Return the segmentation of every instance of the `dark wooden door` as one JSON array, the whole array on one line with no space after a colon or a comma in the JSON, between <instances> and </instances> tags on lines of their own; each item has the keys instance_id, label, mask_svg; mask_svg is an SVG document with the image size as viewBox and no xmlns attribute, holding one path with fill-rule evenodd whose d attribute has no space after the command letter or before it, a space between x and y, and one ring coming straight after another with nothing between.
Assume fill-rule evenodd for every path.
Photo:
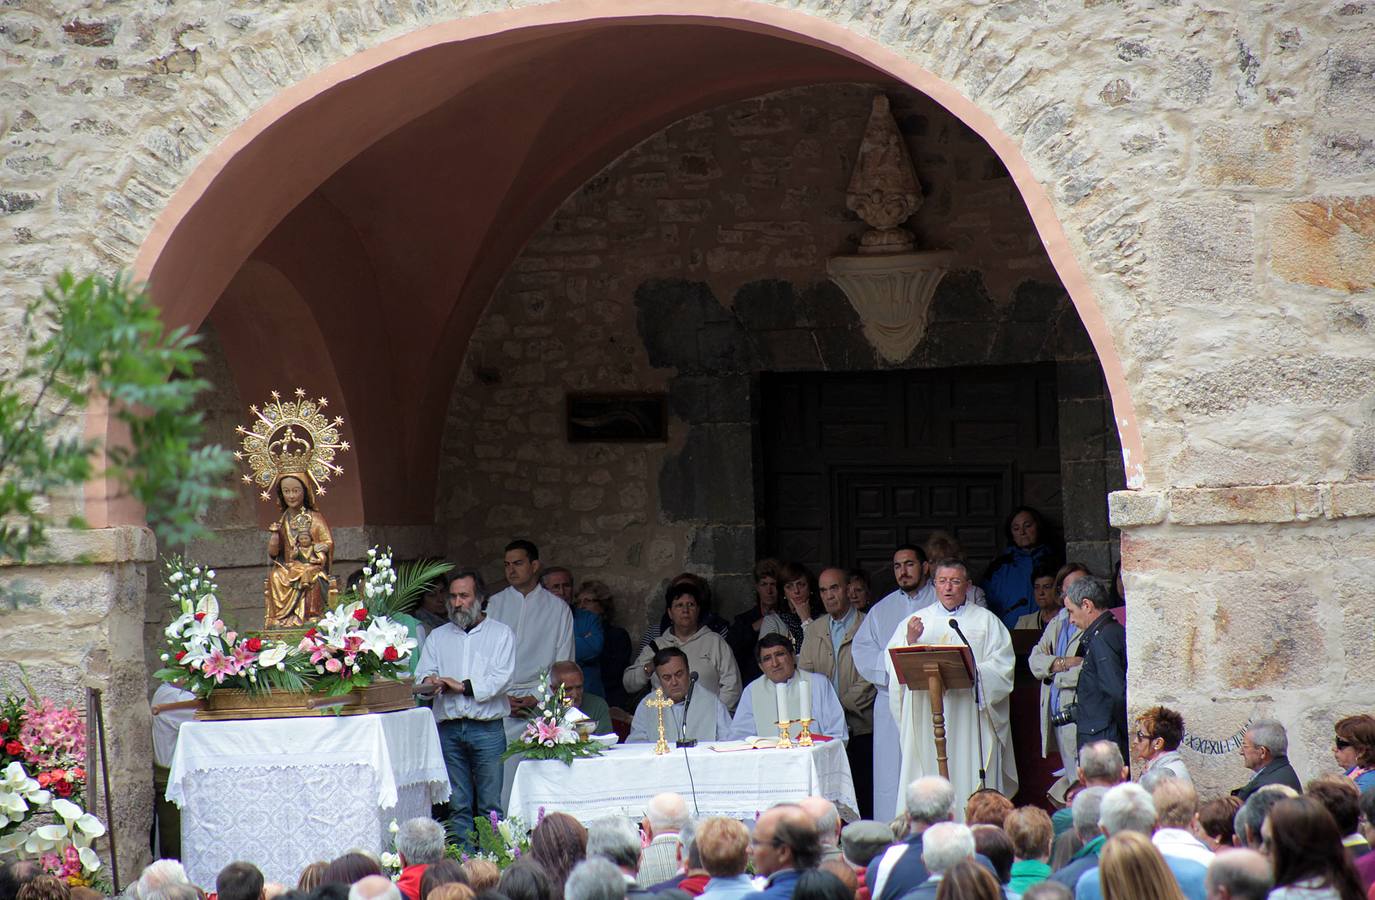
<instances>
[{"instance_id":1,"label":"dark wooden door","mask_svg":"<svg viewBox=\"0 0 1375 900\"><path fill-rule=\"evenodd\" d=\"M921 545L933 531L943 530L959 539L973 572L980 573L997 552L997 535L1001 525L1000 511L1005 508L1009 476L1006 470L978 471L929 471L915 468L891 470L875 469L840 470L836 476L838 558L880 576L877 581L886 586L892 581L888 574L894 547L907 543Z\"/></svg>"},{"instance_id":2,"label":"dark wooden door","mask_svg":"<svg viewBox=\"0 0 1375 900\"><path fill-rule=\"evenodd\" d=\"M1002 523L1010 509L1023 503L1038 507L1054 522L1060 519L1060 475L1056 428L1056 394L1053 365L839 374L816 373L767 375L761 378L764 552L818 567L831 563L864 567L874 578L876 596L892 589L890 564L893 547L903 543L922 544L933 530L945 530L960 539L975 576L1003 547Z\"/></svg>"}]
</instances>

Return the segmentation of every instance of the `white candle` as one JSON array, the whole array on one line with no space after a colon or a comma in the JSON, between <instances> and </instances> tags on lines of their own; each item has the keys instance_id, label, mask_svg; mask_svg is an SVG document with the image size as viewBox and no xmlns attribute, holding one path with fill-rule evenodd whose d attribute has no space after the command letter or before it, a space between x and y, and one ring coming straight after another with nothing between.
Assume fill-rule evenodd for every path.
<instances>
[{"instance_id":1,"label":"white candle","mask_svg":"<svg viewBox=\"0 0 1375 900\"><path fill-rule=\"evenodd\" d=\"M776 701L777 705L778 721L790 721L787 712L787 704L786 685L783 683L776 683Z\"/></svg>"},{"instance_id":2,"label":"white candle","mask_svg":"<svg viewBox=\"0 0 1375 900\"><path fill-rule=\"evenodd\" d=\"M803 673L799 671L796 676L799 680L800 684L800 718L804 720L811 720L811 686L810 681Z\"/></svg>"}]
</instances>

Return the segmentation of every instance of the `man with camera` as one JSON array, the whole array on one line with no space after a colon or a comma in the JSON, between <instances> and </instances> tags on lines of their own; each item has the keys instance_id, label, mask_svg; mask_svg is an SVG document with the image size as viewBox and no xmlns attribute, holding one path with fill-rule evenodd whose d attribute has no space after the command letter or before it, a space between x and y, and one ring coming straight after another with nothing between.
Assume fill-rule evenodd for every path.
<instances>
[{"instance_id":1,"label":"man with camera","mask_svg":"<svg viewBox=\"0 0 1375 900\"><path fill-rule=\"evenodd\" d=\"M1094 741L1108 740L1118 745L1124 760L1128 758L1126 691L1127 660L1124 628L1110 612L1107 592L1101 582L1091 576L1072 582L1065 592L1066 606L1071 622L1084 632L1080 642L1080 655L1083 659L1075 703L1061 709L1076 723L1076 742L1079 749Z\"/></svg>"}]
</instances>

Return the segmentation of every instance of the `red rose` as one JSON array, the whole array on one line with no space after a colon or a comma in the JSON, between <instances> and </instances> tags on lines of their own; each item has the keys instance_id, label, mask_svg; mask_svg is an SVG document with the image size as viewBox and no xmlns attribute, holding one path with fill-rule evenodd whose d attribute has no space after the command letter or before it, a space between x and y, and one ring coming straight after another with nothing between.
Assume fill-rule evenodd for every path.
<instances>
[{"instance_id":1,"label":"red rose","mask_svg":"<svg viewBox=\"0 0 1375 900\"><path fill-rule=\"evenodd\" d=\"M194 616L195 621L199 622L203 621L206 616L206 612L196 612Z\"/></svg>"},{"instance_id":2,"label":"red rose","mask_svg":"<svg viewBox=\"0 0 1375 900\"><path fill-rule=\"evenodd\" d=\"M317 634L317 630L313 627L304 633L303 637L308 638L313 638Z\"/></svg>"},{"instance_id":3,"label":"red rose","mask_svg":"<svg viewBox=\"0 0 1375 900\"><path fill-rule=\"evenodd\" d=\"M353 618L360 622L366 619L368 614L366 609L361 607L353 612Z\"/></svg>"},{"instance_id":4,"label":"red rose","mask_svg":"<svg viewBox=\"0 0 1375 900\"><path fill-rule=\"evenodd\" d=\"M382 657L384 661L395 661L400 657L395 647L389 646L385 648Z\"/></svg>"},{"instance_id":5,"label":"red rose","mask_svg":"<svg viewBox=\"0 0 1375 900\"><path fill-rule=\"evenodd\" d=\"M73 790L73 786L70 782L63 780L59 780L52 783L52 790L60 797L66 797L70 796Z\"/></svg>"},{"instance_id":6,"label":"red rose","mask_svg":"<svg viewBox=\"0 0 1375 900\"><path fill-rule=\"evenodd\" d=\"M53 773L47 772L39 772L35 779L41 788L47 788L53 779Z\"/></svg>"},{"instance_id":7,"label":"red rose","mask_svg":"<svg viewBox=\"0 0 1375 900\"><path fill-rule=\"evenodd\" d=\"M69 770L69 775L71 779L81 781L86 778L86 774L83 768L77 767Z\"/></svg>"},{"instance_id":8,"label":"red rose","mask_svg":"<svg viewBox=\"0 0 1375 900\"><path fill-rule=\"evenodd\" d=\"M178 652L173 656L176 662L180 663L187 654L187 651L183 650Z\"/></svg>"},{"instance_id":9,"label":"red rose","mask_svg":"<svg viewBox=\"0 0 1375 900\"><path fill-rule=\"evenodd\" d=\"M11 741L5 744L5 751L8 755L15 756L23 756L25 748L19 741Z\"/></svg>"},{"instance_id":10,"label":"red rose","mask_svg":"<svg viewBox=\"0 0 1375 900\"><path fill-rule=\"evenodd\" d=\"M261 639L254 637L247 640L245 644L246 649L251 652L260 652L262 645Z\"/></svg>"}]
</instances>

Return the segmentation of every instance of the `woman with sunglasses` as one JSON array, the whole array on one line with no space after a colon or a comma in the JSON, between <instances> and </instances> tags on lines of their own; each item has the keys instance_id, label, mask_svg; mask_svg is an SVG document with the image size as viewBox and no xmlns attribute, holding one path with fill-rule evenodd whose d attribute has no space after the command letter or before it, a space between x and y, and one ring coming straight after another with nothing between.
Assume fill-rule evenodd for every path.
<instances>
[{"instance_id":1,"label":"woman with sunglasses","mask_svg":"<svg viewBox=\"0 0 1375 900\"><path fill-rule=\"evenodd\" d=\"M1365 714L1346 717L1336 722L1333 755L1336 761L1361 792L1375 788L1375 717Z\"/></svg>"}]
</instances>

